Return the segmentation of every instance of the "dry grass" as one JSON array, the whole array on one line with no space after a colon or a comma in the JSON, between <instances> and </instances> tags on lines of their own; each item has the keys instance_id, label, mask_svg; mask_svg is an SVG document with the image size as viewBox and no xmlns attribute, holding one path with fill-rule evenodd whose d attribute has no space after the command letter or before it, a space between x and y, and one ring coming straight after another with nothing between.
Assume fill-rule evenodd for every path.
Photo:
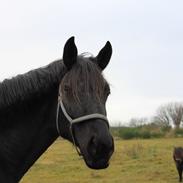
<instances>
[{"instance_id":1,"label":"dry grass","mask_svg":"<svg viewBox=\"0 0 183 183\"><path fill-rule=\"evenodd\" d=\"M35 164L25 176L20 183L89 183L128 183L126 182L135 183L178 183L178 177L172 157L173 146L183 146L183 138L175 138L173 139L165 139L143 140L115 140L115 152L112 158L110 166L108 169L97 171L87 168L83 161L78 156L71 144L66 141L62 140L57 140L39 160Z\"/></svg>"}]
</instances>

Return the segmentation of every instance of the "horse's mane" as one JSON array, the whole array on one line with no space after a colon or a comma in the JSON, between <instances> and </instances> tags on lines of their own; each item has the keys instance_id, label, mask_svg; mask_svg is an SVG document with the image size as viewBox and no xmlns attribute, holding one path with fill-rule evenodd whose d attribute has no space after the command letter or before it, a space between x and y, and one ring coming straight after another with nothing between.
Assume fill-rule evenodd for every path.
<instances>
[{"instance_id":1,"label":"horse's mane","mask_svg":"<svg viewBox=\"0 0 183 183\"><path fill-rule=\"evenodd\" d=\"M104 86L106 82L102 75L100 70L97 65L92 62L95 62L95 58L91 56L86 58L86 54L82 54L78 56L77 62L68 73L64 65L62 60L58 60L48 65L48 66L33 70L25 74L19 75L10 79L5 79L0 85L0 112L5 108L19 103L36 96L40 96L47 92L54 87L58 87L61 80L64 74L67 73L62 81L61 86L62 93L64 94L64 85L70 83L72 90L73 97L78 100L79 89L78 85L82 82L85 88L82 92L89 93L89 90L96 94L97 98L100 99Z\"/></svg>"},{"instance_id":2,"label":"horse's mane","mask_svg":"<svg viewBox=\"0 0 183 183\"><path fill-rule=\"evenodd\" d=\"M0 111L4 108L8 107L9 106L18 102L20 102L32 97L34 95L40 95L44 92L47 92L47 89L54 87L60 80L61 76L63 73L64 68L61 60L60 60L53 62L47 66L27 72L26 74L19 75L10 79L6 79L1 83L0 84Z\"/></svg>"}]
</instances>

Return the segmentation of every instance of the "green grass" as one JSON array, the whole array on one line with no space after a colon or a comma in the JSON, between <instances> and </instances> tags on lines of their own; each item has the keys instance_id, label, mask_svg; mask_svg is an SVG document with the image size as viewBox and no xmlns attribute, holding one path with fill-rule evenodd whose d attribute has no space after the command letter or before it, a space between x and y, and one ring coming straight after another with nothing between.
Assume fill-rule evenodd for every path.
<instances>
[{"instance_id":1,"label":"green grass","mask_svg":"<svg viewBox=\"0 0 183 183\"><path fill-rule=\"evenodd\" d=\"M79 158L75 150L71 144L64 140L57 140L44 154L34 165L22 179L21 183L90 183L157 183L178 183L178 175L172 157L173 146L183 146L183 138L174 138L172 139L160 139L138 140L115 140L115 152L111 160L109 168L102 170L97 171L87 168L83 160Z\"/></svg>"}]
</instances>

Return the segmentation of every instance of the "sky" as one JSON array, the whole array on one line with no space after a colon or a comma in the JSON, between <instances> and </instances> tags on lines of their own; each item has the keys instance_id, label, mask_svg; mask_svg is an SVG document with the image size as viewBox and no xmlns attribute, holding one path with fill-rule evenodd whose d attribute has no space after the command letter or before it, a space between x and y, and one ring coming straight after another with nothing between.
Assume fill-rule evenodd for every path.
<instances>
[{"instance_id":1,"label":"sky","mask_svg":"<svg viewBox=\"0 0 183 183\"><path fill-rule=\"evenodd\" d=\"M107 102L107 113L111 124L125 123L132 118L140 118L153 116L159 106L170 102L182 102L183 94L183 86L182 82L183 74L183 0L178 0L174 1L170 0L103 0L79 0L75 1L69 0L33 0L29 1L19 0L0 0L0 81L36 68L44 66L59 58L62 58L64 44L69 37L75 36L75 40L79 53L89 52L96 56L101 48L105 45L106 41L110 41L113 48L113 54L110 62L108 66L104 71L104 75L110 84L111 88L111 94Z\"/></svg>"}]
</instances>

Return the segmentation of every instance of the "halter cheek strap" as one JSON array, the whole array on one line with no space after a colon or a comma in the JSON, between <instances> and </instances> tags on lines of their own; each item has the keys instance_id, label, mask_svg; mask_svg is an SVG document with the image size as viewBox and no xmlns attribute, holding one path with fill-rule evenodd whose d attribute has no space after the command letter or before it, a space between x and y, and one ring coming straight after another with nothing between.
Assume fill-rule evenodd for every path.
<instances>
[{"instance_id":1,"label":"halter cheek strap","mask_svg":"<svg viewBox=\"0 0 183 183\"><path fill-rule=\"evenodd\" d=\"M80 156L82 155L78 148L77 149L75 138L74 138L72 125L77 123L81 123L91 119L101 119L105 121L108 127L109 127L109 125L108 120L106 116L98 113L94 113L89 115L87 115L73 119L70 116L67 112L64 106L61 96L59 96L58 99L57 111L56 118L56 127L59 134L60 136L61 132L60 134L58 119L59 115L59 108L61 107L63 113L66 118L70 124L70 128L69 126L71 137L72 137L73 145L75 146L76 150Z\"/></svg>"}]
</instances>

